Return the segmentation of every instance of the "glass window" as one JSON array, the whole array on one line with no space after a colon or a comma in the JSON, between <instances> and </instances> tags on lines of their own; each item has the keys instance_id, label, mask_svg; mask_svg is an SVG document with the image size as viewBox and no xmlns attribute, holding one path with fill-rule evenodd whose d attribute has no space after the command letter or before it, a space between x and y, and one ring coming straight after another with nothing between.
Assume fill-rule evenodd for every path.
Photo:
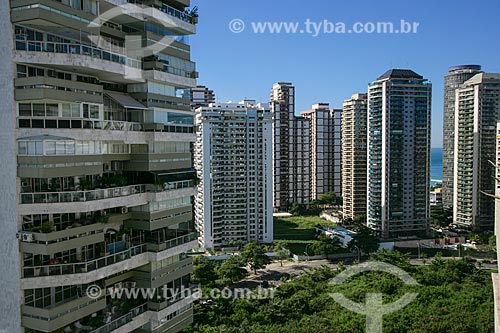
<instances>
[{"instance_id":1,"label":"glass window","mask_svg":"<svg viewBox=\"0 0 500 333\"><path fill-rule=\"evenodd\" d=\"M58 116L58 104L47 104L46 107L46 116Z\"/></svg>"},{"instance_id":2,"label":"glass window","mask_svg":"<svg viewBox=\"0 0 500 333\"><path fill-rule=\"evenodd\" d=\"M35 155L36 147L36 146L34 141L29 141L27 142L28 146L28 155Z\"/></svg>"},{"instance_id":3,"label":"glass window","mask_svg":"<svg viewBox=\"0 0 500 333\"><path fill-rule=\"evenodd\" d=\"M19 78L23 78L27 77L27 67L24 65L19 65L18 63L17 68L17 77Z\"/></svg>"},{"instance_id":4,"label":"glass window","mask_svg":"<svg viewBox=\"0 0 500 333\"><path fill-rule=\"evenodd\" d=\"M70 104L63 104L61 105L62 109L62 117L71 117L71 108Z\"/></svg>"},{"instance_id":5,"label":"glass window","mask_svg":"<svg viewBox=\"0 0 500 333\"><path fill-rule=\"evenodd\" d=\"M75 153L75 142L71 141L66 141L66 154L69 155L74 155Z\"/></svg>"},{"instance_id":6,"label":"glass window","mask_svg":"<svg viewBox=\"0 0 500 333\"><path fill-rule=\"evenodd\" d=\"M90 117L89 110L89 105L87 104L83 104L83 118L88 118Z\"/></svg>"},{"instance_id":7,"label":"glass window","mask_svg":"<svg viewBox=\"0 0 500 333\"><path fill-rule=\"evenodd\" d=\"M43 141L36 141L35 144L35 154L38 156L42 156L43 154Z\"/></svg>"},{"instance_id":8,"label":"glass window","mask_svg":"<svg viewBox=\"0 0 500 333\"><path fill-rule=\"evenodd\" d=\"M20 141L18 144L18 151L19 155L26 155L27 153L27 142L25 141Z\"/></svg>"},{"instance_id":9,"label":"glass window","mask_svg":"<svg viewBox=\"0 0 500 333\"><path fill-rule=\"evenodd\" d=\"M45 116L45 104L33 104L33 116L36 116L41 117Z\"/></svg>"},{"instance_id":10,"label":"glass window","mask_svg":"<svg viewBox=\"0 0 500 333\"><path fill-rule=\"evenodd\" d=\"M56 144L56 155L64 155L65 151L65 142L63 141L57 141Z\"/></svg>"},{"instance_id":11,"label":"glass window","mask_svg":"<svg viewBox=\"0 0 500 333\"><path fill-rule=\"evenodd\" d=\"M97 105L90 105L90 118L95 119L99 119L99 106Z\"/></svg>"},{"instance_id":12,"label":"glass window","mask_svg":"<svg viewBox=\"0 0 500 333\"><path fill-rule=\"evenodd\" d=\"M55 155L56 153L56 142L54 141L46 141L45 145L46 149L46 155Z\"/></svg>"},{"instance_id":13,"label":"glass window","mask_svg":"<svg viewBox=\"0 0 500 333\"><path fill-rule=\"evenodd\" d=\"M80 105L75 103L76 104L71 104L71 117L75 118L79 118L81 117L80 112Z\"/></svg>"},{"instance_id":14,"label":"glass window","mask_svg":"<svg viewBox=\"0 0 500 333\"><path fill-rule=\"evenodd\" d=\"M83 153L83 143L79 142L76 142L75 145L75 154L78 155L82 155Z\"/></svg>"},{"instance_id":15,"label":"glass window","mask_svg":"<svg viewBox=\"0 0 500 333\"><path fill-rule=\"evenodd\" d=\"M32 116L32 105L30 104L19 104L19 116Z\"/></svg>"}]
</instances>

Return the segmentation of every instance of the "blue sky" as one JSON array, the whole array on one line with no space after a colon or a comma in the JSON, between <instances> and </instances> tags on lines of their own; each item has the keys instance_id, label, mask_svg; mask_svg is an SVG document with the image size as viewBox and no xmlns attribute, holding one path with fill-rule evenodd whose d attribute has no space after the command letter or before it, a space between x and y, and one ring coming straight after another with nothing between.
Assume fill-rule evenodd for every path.
<instances>
[{"instance_id":1,"label":"blue sky","mask_svg":"<svg viewBox=\"0 0 500 333\"><path fill-rule=\"evenodd\" d=\"M500 72L500 0L477 0L473 2L442 0L397 1L393 0L371 1L311 0L307 1L289 0L192 0L192 5L198 6L200 18L197 35L191 37L192 57L200 74L199 83L214 89L219 101L237 101L246 97L267 102L272 84L278 81L291 81L296 87L296 111L308 110L315 102L329 102L332 107L340 108L343 100L349 98L353 93L366 91L368 83L374 80L389 68L410 68L433 82L432 147L440 147L442 141L443 76L450 66L461 64L480 64L486 72ZM251 22L304 22L308 19L317 22L327 21L344 23L391 21L398 25L401 20L420 22L417 34L321 34L316 37L306 34L256 34L252 32ZM246 30L236 35L229 30L229 23L236 18L246 22Z\"/></svg>"}]
</instances>

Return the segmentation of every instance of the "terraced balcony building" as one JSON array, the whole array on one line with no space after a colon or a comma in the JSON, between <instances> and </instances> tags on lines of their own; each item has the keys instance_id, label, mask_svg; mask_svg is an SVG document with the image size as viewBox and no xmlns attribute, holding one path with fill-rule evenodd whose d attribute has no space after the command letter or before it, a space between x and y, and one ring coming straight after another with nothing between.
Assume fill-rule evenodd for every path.
<instances>
[{"instance_id":1,"label":"terraced balcony building","mask_svg":"<svg viewBox=\"0 0 500 333\"><path fill-rule=\"evenodd\" d=\"M3 154L3 158L17 160L17 222L18 244L17 270L20 274L18 304L20 320L10 332L40 333L84 330L92 332L178 332L192 322L192 298L175 298L170 294L160 294L159 289L189 287L192 264L186 253L197 246L193 217L194 175L191 147L194 141L194 114L191 110L189 89L196 86L197 73L191 60L188 36L196 32L197 17L189 11L189 0L128 1L124 0L11 0L9 9L0 13L11 23L14 71L11 85L14 99L12 118L15 122L16 156ZM105 292L108 287L129 288L150 287L158 290L154 298L115 299ZM86 292L89 285L97 285L104 291L98 298ZM1 236L9 239L16 236L9 233ZM141 52L152 48L160 53Z\"/></svg>"}]
</instances>

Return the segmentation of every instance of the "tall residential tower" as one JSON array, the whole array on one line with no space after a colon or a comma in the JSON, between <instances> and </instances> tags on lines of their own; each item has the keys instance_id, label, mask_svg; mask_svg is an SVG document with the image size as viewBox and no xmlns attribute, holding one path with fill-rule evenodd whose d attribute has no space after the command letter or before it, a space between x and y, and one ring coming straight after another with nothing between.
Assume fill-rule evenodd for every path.
<instances>
[{"instance_id":1,"label":"tall residential tower","mask_svg":"<svg viewBox=\"0 0 500 333\"><path fill-rule=\"evenodd\" d=\"M195 147L195 164L199 181L195 204L195 220L200 242L207 249L220 249L224 247L230 247L239 242L246 243L252 241L268 243L273 241L272 172L272 116L268 105L257 104L253 101L244 101L238 104L213 104L208 107L198 108L196 112L197 139Z\"/></svg>"},{"instance_id":2,"label":"tall residential tower","mask_svg":"<svg viewBox=\"0 0 500 333\"><path fill-rule=\"evenodd\" d=\"M293 203L302 204L308 204L310 200L310 163L309 159L310 149L309 133L310 125L307 119L295 115L295 87L290 83L280 82L274 84L271 93L271 109L274 117L273 130L273 139L274 151L273 155L274 163L274 211L287 211Z\"/></svg>"},{"instance_id":3,"label":"tall residential tower","mask_svg":"<svg viewBox=\"0 0 500 333\"><path fill-rule=\"evenodd\" d=\"M367 94L354 94L351 99L345 100L343 104L342 123L342 158L343 162L342 169L343 217L353 219L358 215L366 215L367 191Z\"/></svg>"},{"instance_id":4,"label":"tall residential tower","mask_svg":"<svg viewBox=\"0 0 500 333\"><path fill-rule=\"evenodd\" d=\"M466 81L481 71L481 66L477 65L462 65L458 66L450 67L444 78L444 100L443 123L443 159L442 163L443 167L442 187L443 205L447 207L452 207L453 202L454 182L454 155L455 133L455 90L461 86Z\"/></svg>"},{"instance_id":5,"label":"tall residential tower","mask_svg":"<svg viewBox=\"0 0 500 333\"><path fill-rule=\"evenodd\" d=\"M454 174L454 191L453 200L454 222L458 224L475 230L492 229L494 222L495 201L482 193L495 193L495 170L489 161L496 161L496 132L497 122L500 118L500 74L480 73L465 82L456 92L455 119Z\"/></svg>"},{"instance_id":6,"label":"tall residential tower","mask_svg":"<svg viewBox=\"0 0 500 333\"><path fill-rule=\"evenodd\" d=\"M316 200L322 193L335 192L339 198L342 196L341 173L342 164L341 145L341 138L342 134L341 130L342 114L342 110L334 110L330 108L328 103L318 103L313 105L311 110L301 112L301 116L309 122L309 141L310 145L309 154L310 176L310 200Z\"/></svg>"},{"instance_id":7,"label":"tall residential tower","mask_svg":"<svg viewBox=\"0 0 500 333\"><path fill-rule=\"evenodd\" d=\"M385 73L368 86L368 186L367 214L368 226L377 231L380 236L384 238L427 233L429 227L429 192L430 146L431 98L432 85L420 75L411 70L393 69Z\"/></svg>"}]
</instances>

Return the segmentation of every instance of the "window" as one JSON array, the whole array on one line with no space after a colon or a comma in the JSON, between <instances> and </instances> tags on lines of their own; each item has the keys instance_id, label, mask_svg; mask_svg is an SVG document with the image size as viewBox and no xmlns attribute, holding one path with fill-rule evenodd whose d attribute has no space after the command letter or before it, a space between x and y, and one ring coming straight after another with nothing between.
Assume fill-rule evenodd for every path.
<instances>
[{"instance_id":1,"label":"window","mask_svg":"<svg viewBox=\"0 0 500 333\"><path fill-rule=\"evenodd\" d=\"M27 155L27 142L25 141L20 141L18 144L18 154L21 155Z\"/></svg>"},{"instance_id":2,"label":"window","mask_svg":"<svg viewBox=\"0 0 500 333\"><path fill-rule=\"evenodd\" d=\"M27 77L27 67L23 65L17 65L17 77L19 78L23 78Z\"/></svg>"},{"instance_id":3,"label":"window","mask_svg":"<svg viewBox=\"0 0 500 333\"><path fill-rule=\"evenodd\" d=\"M33 104L33 116L37 117L44 117L45 115L45 104Z\"/></svg>"},{"instance_id":4,"label":"window","mask_svg":"<svg viewBox=\"0 0 500 333\"><path fill-rule=\"evenodd\" d=\"M47 141L45 146L46 148L46 155L55 155L56 153L56 142L54 141Z\"/></svg>"},{"instance_id":5,"label":"window","mask_svg":"<svg viewBox=\"0 0 500 333\"><path fill-rule=\"evenodd\" d=\"M32 116L32 105L30 104L19 104L19 116L28 116L28 117Z\"/></svg>"},{"instance_id":6,"label":"window","mask_svg":"<svg viewBox=\"0 0 500 333\"><path fill-rule=\"evenodd\" d=\"M53 116L57 117L58 115L58 104L47 104L46 107L46 116Z\"/></svg>"}]
</instances>

